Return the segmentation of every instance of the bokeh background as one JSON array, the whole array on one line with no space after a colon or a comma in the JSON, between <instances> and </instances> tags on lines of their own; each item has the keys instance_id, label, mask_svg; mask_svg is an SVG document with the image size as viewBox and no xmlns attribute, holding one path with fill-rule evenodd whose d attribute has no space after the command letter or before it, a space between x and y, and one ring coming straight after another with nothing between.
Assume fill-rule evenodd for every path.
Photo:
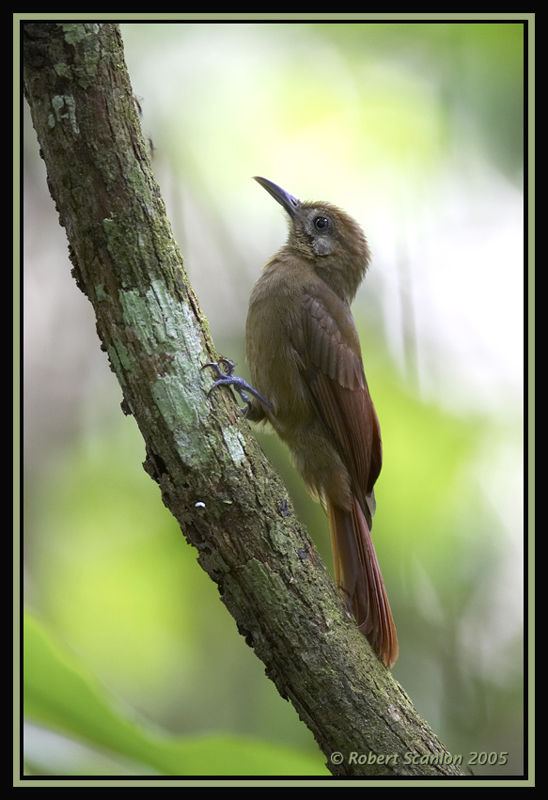
<instances>
[{"instance_id":1,"label":"bokeh background","mask_svg":"<svg viewBox=\"0 0 548 800\"><path fill-rule=\"evenodd\" d=\"M376 488L377 514L373 532L400 639L400 658L392 672L452 754L507 752L507 765L475 765L476 775L517 775L523 770L523 517L524 223L523 219L524 29L520 23L414 23L122 23L127 65L171 223L219 351L237 361L239 374L247 375L243 339L248 294L259 270L286 238L284 212L250 177L263 174L302 199L328 200L344 208L362 224L374 255L370 271L354 303L368 381L382 427L385 462ZM133 420L120 412L121 393L96 336L92 309L71 278L64 231L59 227L29 116L24 110L24 343L25 601L122 702L163 731L190 737L213 733L243 735L317 754L313 737L264 674L264 668L249 649L161 500L158 488L143 472L144 446ZM67 773L122 772L124 767L32 726L27 738L33 762ZM329 567L331 560L327 524L321 509L307 497L282 445L265 435L260 442L287 481L298 512Z\"/></svg>"}]
</instances>

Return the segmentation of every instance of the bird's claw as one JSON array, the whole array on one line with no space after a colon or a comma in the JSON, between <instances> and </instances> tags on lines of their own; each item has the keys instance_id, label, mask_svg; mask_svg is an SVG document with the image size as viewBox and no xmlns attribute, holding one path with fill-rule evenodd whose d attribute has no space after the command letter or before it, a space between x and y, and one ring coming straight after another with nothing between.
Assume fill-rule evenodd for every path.
<instances>
[{"instance_id":1,"label":"bird's claw","mask_svg":"<svg viewBox=\"0 0 548 800\"><path fill-rule=\"evenodd\" d=\"M211 362L204 364L202 368L210 367L214 369L217 375L217 379L208 391L208 395L219 386L231 386L240 396L246 405L246 411L249 406L251 401L247 392L254 396L266 409L271 408L271 403L256 390L246 382L243 378L232 375L235 367L233 362L221 356L218 362ZM226 371L222 370L219 364L226 365Z\"/></svg>"},{"instance_id":2,"label":"bird's claw","mask_svg":"<svg viewBox=\"0 0 548 800\"><path fill-rule=\"evenodd\" d=\"M233 374L233 371L235 367L234 363L224 357L220 357L218 362L209 362L203 365L202 369L209 367L213 368L215 371L219 380L223 380L226 378L232 378ZM219 364L223 364L227 365L227 369L225 373L220 367ZM217 383L216 381L209 391L216 387Z\"/></svg>"}]
</instances>

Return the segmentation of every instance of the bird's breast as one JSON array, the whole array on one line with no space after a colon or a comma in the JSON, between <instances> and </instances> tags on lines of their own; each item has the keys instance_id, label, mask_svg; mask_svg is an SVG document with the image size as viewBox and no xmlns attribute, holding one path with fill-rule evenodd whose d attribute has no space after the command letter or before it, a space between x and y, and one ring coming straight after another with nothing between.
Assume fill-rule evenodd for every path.
<instances>
[{"instance_id":1,"label":"bird's breast","mask_svg":"<svg viewBox=\"0 0 548 800\"><path fill-rule=\"evenodd\" d=\"M300 424L311 412L310 400L303 374L304 365L293 344L299 334L299 330L302 325L302 293L301 284L290 264L273 260L263 271L251 293L246 329L246 350L251 376L252 385L272 403L274 415L282 422L282 417L300 417Z\"/></svg>"}]
</instances>

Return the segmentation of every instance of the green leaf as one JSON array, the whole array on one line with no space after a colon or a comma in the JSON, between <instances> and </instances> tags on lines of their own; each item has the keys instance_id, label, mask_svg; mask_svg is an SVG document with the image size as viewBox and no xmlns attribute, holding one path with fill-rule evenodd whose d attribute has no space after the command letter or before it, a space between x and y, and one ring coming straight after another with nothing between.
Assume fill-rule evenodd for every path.
<instances>
[{"instance_id":1,"label":"green leaf","mask_svg":"<svg viewBox=\"0 0 548 800\"><path fill-rule=\"evenodd\" d=\"M186 776L258 775L265 776L328 775L321 756L304 753L277 745L236 736L205 736L175 739L146 727L142 722L131 718L127 710L119 707L116 701L99 682L74 656L63 650L36 617L26 612L24 623L24 685L25 713L29 719L112 754L119 754L146 765L160 774Z\"/></svg>"}]
</instances>

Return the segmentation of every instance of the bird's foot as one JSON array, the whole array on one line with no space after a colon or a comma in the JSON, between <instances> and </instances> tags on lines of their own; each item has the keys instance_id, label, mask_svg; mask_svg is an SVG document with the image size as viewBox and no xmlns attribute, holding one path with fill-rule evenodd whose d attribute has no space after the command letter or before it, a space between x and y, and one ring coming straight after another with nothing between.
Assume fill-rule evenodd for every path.
<instances>
[{"instance_id":1,"label":"bird's foot","mask_svg":"<svg viewBox=\"0 0 548 800\"><path fill-rule=\"evenodd\" d=\"M217 379L208 391L208 395L212 391L219 386L230 386L238 393L246 405L245 411L249 408L251 401L249 395L250 394L258 400L265 409L272 409L272 404L242 378L232 375L235 367L233 362L221 356L218 362L211 362L204 364L202 368L210 367L214 369L217 375ZM221 370L220 364L225 365L226 371Z\"/></svg>"}]
</instances>

